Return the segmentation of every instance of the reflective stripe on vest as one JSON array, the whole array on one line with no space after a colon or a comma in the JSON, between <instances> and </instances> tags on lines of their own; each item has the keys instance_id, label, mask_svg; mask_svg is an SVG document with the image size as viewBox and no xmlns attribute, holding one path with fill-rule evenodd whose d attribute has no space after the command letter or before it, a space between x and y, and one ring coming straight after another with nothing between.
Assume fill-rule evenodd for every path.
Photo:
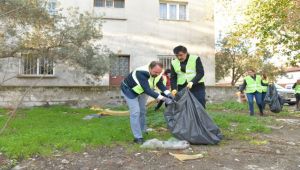
<instances>
[{"instance_id":1,"label":"reflective stripe on vest","mask_svg":"<svg viewBox=\"0 0 300 170\"><path fill-rule=\"evenodd\" d=\"M300 94L300 85L298 83L294 89L296 94Z\"/></svg>"},{"instance_id":2,"label":"reflective stripe on vest","mask_svg":"<svg viewBox=\"0 0 300 170\"><path fill-rule=\"evenodd\" d=\"M267 86L263 85L262 86L262 92L267 92L268 86L268 85ZM268 81L269 80L262 80L262 81L264 84L268 84Z\"/></svg>"},{"instance_id":3,"label":"reflective stripe on vest","mask_svg":"<svg viewBox=\"0 0 300 170\"><path fill-rule=\"evenodd\" d=\"M137 85L136 86L132 88L134 92L138 93L136 94L141 94L145 91L144 90L140 84L140 83L137 78L136 76L136 72L139 71L144 71L148 72L150 76L148 80L149 85L151 89L153 89L157 86L156 85L159 81L162 75L162 74L156 77L155 78L150 75L149 69L149 65L144 65L146 66L142 66L137 68L132 72L132 76Z\"/></svg>"},{"instance_id":4,"label":"reflective stripe on vest","mask_svg":"<svg viewBox=\"0 0 300 170\"><path fill-rule=\"evenodd\" d=\"M260 75L256 75L256 80L255 80L250 76L246 76L245 78L246 84L247 82L246 89L246 93L253 93L257 91L261 93L262 92L261 77Z\"/></svg>"},{"instance_id":5,"label":"reflective stripe on vest","mask_svg":"<svg viewBox=\"0 0 300 170\"><path fill-rule=\"evenodd\" d=\"M181 69L180 62L177 58L173 60L171 62L175 72L176 72L177 76L177 83L178 85L182 85L186 82L190 82L196 75L196 61L198 58L198 56L194 55L190 55L187 62L186 68L186 72L182 72ZM204 82L204 77L198 82Z\"/></svg>"}]
</instances>

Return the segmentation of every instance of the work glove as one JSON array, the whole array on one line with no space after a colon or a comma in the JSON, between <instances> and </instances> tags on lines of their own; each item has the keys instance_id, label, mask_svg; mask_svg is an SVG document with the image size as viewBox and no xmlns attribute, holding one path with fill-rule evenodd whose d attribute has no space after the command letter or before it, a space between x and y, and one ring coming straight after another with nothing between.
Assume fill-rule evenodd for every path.
<instances>
[{"instance_id":1,"label":"work glove","mask_svg":"<svg viewBox=\"0 0 300 170\"><path fill-rule=\"evenodd\" d=\"M171 94L172 94L173 97L175 97L177 93L177 90L172 90Z\"/></svg>"},{"instance_id":2,"label":"work glove","mask_svg":"<svg viewBox=\"0 0 300 170\"><path fill-rule=\"evenodd\" d=\"M193 82L188 82L187 87L187 88L191 89L193 85Z\"/></svg>"},{"instance_id":3,"label":"work glove","mask_svg":"<svg viewBox=\"0 0 300 170\"><path fill-rule=\"evenodd\" d=\"M162 99L165 103L165 104L169 105L173 103L173 100L167 97L165 97Z\"/></svg>"}]
</instances>

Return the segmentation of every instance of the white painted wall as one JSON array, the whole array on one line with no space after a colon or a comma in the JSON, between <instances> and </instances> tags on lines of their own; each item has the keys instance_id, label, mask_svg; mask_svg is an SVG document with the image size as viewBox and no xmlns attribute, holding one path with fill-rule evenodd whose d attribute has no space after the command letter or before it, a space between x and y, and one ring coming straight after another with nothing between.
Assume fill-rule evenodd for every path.
<instances>
[{"instance_id":1,"label":"white painted wall","mask_svg":"<svg viewBox=\"0 0 300 170\"><path fill-rule=\"evenodd\" d=\"M196 54L200 56L204 66L205 72L205 80L207 85L215 85L215 54L213 10L213 1L209 0L179 0L188 2L188 11L189 21L168 21L159 19L159 0L125 0L125 8L107 8L93 7L93 0L58 0L60 7L66 9L70 7L78 7L81 12L87 11L91 12L96 16L104 16L105 22L103 25L103 33L105 37L101 40L103 44L108 46L115 53L130 55L130 69L132 70L137 67L145 64L153 60L158 60L158 55L173 55L172 51L175 46L180 45L186 46L191 54ZM85 81L78 80L78 76L73 77L74 71L70 71L66 66L62 66L57 65L56 72L58 79L45 81L47 85L86 85ZM96 82L96 84L109 85L107 74L100 82ZM26 80L15 79L9 83L24 84ZM83 79L84 74L80 74L79 78Z\"/></svg>"},{"instance_id":2,"label":"white painted wall","mask_svg":"<svg viewBox=\"0 0 300 170\"><path fill-rule=\"evenodd\" d=\"M172 49L178 45L183 45L187 47L190 53L199 55L204 63L206 78L206 84L212 85L215 83L214 36L213 7L213 2L209 0L187 0L188 4L188 11L189 21L168 21L159 19L159 1L149 0L125 0L125 8L111 8L93 7L93 0L76 0L76 3L72 0L65 0L60 2L63 8L71 6L79 6L82 11L86 10L92 12L97 16L103 16L111 19L106 19L103 28L104 37L102 41L107 46L116 53L125 54L130 55L131 59L130 64L131 70L141 65L143 65L153 60L157 60L157 55L172 55Z\"/></svg>"}]
</instances>

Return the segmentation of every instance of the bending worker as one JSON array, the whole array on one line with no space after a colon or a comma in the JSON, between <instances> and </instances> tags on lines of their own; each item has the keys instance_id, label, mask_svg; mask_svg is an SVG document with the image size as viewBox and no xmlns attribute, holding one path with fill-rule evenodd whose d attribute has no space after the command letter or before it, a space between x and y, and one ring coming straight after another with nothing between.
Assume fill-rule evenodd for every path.
<instances>
[{"instance_id":1,"label":"bending worker","mask_svg":"<svg viewBox=\"0 0 300 170\"><path fill-rule=\"evenodd\" d=\"M173 49L174 54L176 55L176 59L172 60L171 65L171 83L172 95L175 96L177 92L181 90L186 87L188 87L192 93L202 105L205 109L206 100L205 102L205 93L204 74L204 70L200 57L199 57L195 55L190 55L188 52L186 47L182 46L178 46Z\"/></svg>"},{"instance_id":2,"label":"bending worker","mask_svg":"<svg viewBox=\"0 0 300 170\"><path fill-rule=\"evenodd\" d=\"M171 98L172 98L170 91L166 89L165 85L163 83L162 74L163 66L160 62L152 61L149 65L143 66L136 69L127 76L121 85L121 92L125 99L129 107L130 115L130 122L131 128L134 138L134 142L140 144L144 142L142 133L146 133L147 128L146 125L146 102L149 95L157 100L163 100L166 104L170 104L173 102ZM163 96L153 90L157 86L167 97Z\"/></svg>"}]
</instances>

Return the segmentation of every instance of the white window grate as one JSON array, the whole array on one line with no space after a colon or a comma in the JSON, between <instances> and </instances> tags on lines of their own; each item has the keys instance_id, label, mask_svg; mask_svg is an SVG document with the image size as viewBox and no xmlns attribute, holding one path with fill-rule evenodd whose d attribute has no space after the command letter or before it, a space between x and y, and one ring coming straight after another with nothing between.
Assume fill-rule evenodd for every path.
<instances>
[{"instance_id":1,"label":"white window grate","mask_svg":"<svg viewBox=\"0 0 300 170\"><path fill-rule=\"evenodd\" d=\"M171 69L171 61L176 57L173 55L162 55L158 56L159 61L162 63L165 70L167 69Z\"/></svg>"},{"instance_id":2,"label":"white window grate","mask_svg":"<svg viewBox=\"0 0 300 170\"><path fill-rule=\"evenodd\" d=\"M36 57L30 54L22 54L21 57L20 62L20 66L19 73L22 75L34 75L38 76L42 75L46 75L51 76L49 75L54 75L54 63L53 58L41 57Z\"/></svg>"}]
</instances>

